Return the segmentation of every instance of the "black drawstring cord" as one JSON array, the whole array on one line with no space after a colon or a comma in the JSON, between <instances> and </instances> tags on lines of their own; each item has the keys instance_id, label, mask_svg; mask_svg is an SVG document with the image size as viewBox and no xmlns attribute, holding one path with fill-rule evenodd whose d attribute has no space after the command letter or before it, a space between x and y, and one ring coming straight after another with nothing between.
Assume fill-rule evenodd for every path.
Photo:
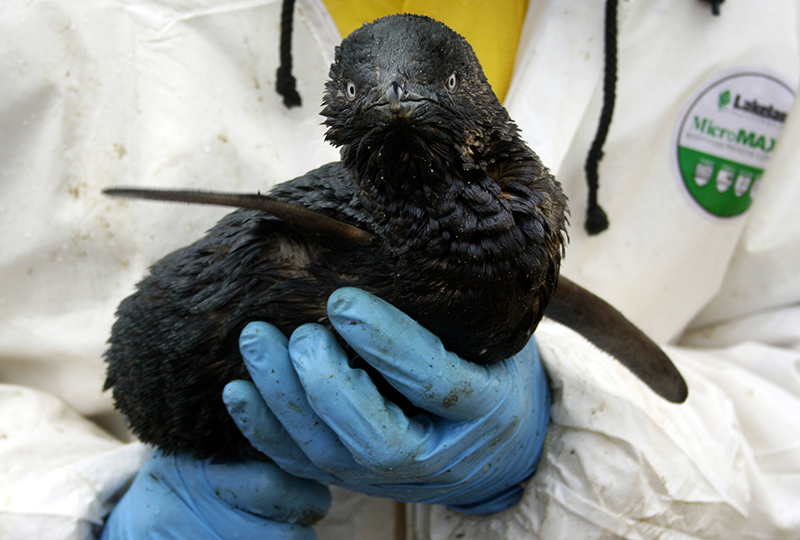
<instances>
[{"instance_id":1,"label":"black drawstring cord","mask_svg":"<svg viewBox=\"0 0 800 540\"><path fill-rule=\"evenodd\" d=\"M598 165L603 156L602 148L606 140L612 118L616 95L617 69L617 14L618 0L607 0L605 14L605 34L603 104L599 122L595 137L586 159L585 168L588 192L586 219L584 226L588 234L596 235L608 228L608 217L597 201L597 196L599 185ZM720 15L720 5L726 0L701 0L711 4L712 14Z\"/></svg>"},{"instance_id":2,"label":"black drawstring cord","mask_svg":"<svg viewBox=\"0 0 800 540\"><path fill-rule=\"evenodd\" d=\"M602 148L607 136L612 118L616 95L617 65L617 0L607 0L605 18L605 59L603 95L603 105L596 134L585 163L585 170L588 190L587 213L584 227L588 234L595 235L607 229L608 225L607 215L597 202L597 194L599 186L598 165L603 156Z\"/></svg>"},{"instance_id":3,"label":"black drawstring cord","mask_svg":"<svg viewBox=\"0 0 800 540\"><path fill-rule=\"evenodd\" d=\"M713 15L719 15L720 13L720 8L719 6L726 0L701 0L704 1L708 2L711 4L711 8Z\"/></svg>"},{"instance_id":4,"label":"black drawstring cord","mask_svg":"<svg viewBox=\"0 0 800 540\"><path fill-rule=\"evenodd\" d=\"M292 73L292 63L291 44L293 24L294 0L284 0L282 5L281 22L280 51L280 66L277 71L276 90L279 95L283 96L284 105L289 108L301 105L301 98L296 89L296 80Z\"/></svg>"}]
</instances>

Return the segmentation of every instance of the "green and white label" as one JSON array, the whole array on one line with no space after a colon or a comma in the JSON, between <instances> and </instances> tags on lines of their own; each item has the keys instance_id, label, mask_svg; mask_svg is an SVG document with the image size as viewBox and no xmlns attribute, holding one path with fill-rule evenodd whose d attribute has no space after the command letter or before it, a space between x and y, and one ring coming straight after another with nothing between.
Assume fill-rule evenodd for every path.
<instances>
[{"instance_id":1,"label":"green and white label","mask_svg":"<svg viewBox=\"0 0 800 540\"><path fill-rule=\"evenodd\" d=\"M682 119L677 135L677 164L683 183L691 196L704 210L715 216L725 218L737 216L745 212L751 205L760 180L772 154L785 123L788 112L794 100L794 92L788 84L773 75L751 71L723 75L706 85L696 96Z\"/></svg>"}]
</instances>

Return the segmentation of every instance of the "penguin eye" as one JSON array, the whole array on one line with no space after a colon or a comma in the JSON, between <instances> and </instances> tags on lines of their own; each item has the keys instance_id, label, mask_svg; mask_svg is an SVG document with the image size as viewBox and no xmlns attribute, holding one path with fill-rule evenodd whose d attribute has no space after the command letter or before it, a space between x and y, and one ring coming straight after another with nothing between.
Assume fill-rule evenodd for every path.
<instances>
[{"instance_id":1,"label":"penguin eye","mask_svg":"<svg viewBox=\"0 0 800 540\"><path fill-rule=\"evenodd\" d=\"M355 100L358 95L358 88L355 83L351 81L347 81L345 89L346 96L349 101Z\"/></svg>"},{"instance_id":2,"label":"penguin eye","mask_svg":"<svg viewBox=\"0 0 800 540\"><path fill-rule=\"evenodd\" d=\"M458 84L458 79L455 73L452 73L448 78L445 84L447 91L452 94L457 90Z\"/></svg>"}]
</instances>

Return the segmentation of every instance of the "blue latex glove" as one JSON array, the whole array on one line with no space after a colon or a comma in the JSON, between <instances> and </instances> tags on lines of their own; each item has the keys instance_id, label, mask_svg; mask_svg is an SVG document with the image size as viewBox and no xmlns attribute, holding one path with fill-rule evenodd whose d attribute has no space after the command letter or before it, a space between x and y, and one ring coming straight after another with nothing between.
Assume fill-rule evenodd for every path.
<instances>
[{"instance_id":1,"label":"blue latex glove","mask_svg":"<svg viewBox=\"0 0 800 540\"><path fill-rule=\"evenodd\" d=\"M347 288L336 291L328 301L329 318L338 332L366 360L415 405L429 413L407 417L399 407L382 397L364 370L350 368L346 356L331 332L317 324L302 325L288 341L274 326L259 322L249 324L240 335L240 349L254 382L232 381L222 396L232 416L251 443L291 474L377 496L412 502L441 503L472 514L494 513L518 503L524 490L520 484L533 474L539 458L549 418L550 395L546 377L533 340L518 355L490 366L478 366L444 350L440 340L393 306L358 289Z\"/></svg>"},{"instance_id":2,"label":"blue latex glove","mask_svg":"<svg viewBox=\"0 0 800 540\"><path fill-rule=\"evenodd\" d=\"M310 526L324 516L330 505L330 495L327 488L313 481L290 476L273 463L257 462L230 464L219 464L206 460L200 461L187 456L165 456L156 451L139 473L130 488L112 512L103 530L102 540L180 539L195 540L263 539L276 540L310 540L316 538Z\"/></svg>"}]
</instances>

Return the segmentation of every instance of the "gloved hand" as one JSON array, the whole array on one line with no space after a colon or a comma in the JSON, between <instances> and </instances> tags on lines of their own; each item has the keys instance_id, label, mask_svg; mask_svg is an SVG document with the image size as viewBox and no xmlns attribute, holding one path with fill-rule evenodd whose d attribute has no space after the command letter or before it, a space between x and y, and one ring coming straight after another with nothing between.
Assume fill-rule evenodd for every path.
<instances>
[{"instance_id":1,"label":"gloved hand","mask_svg":"<svg viewBox=\"0 0 800 540\"><path fill-rule=\"evenodd\" d=\"M258 462L219 464L184 456L165 456L156 450L107 520L101 540L181 539L194 540L262 539L279 540L309 540L315 538L311 525L323 517L330 506L330 495L327 488L310 480L293 477L278 468L274 463Z\"/></svg>"},{"instance_id":2,"label":"gloved hand","mask_svg":"<svg viewBox=\"0 0 800 540\"><path fill-rule=\"evenodd\" d=\"M234 420L250 442L290 474L344 487L367 494L411 502L441 503L471 514L495 513L519 502L523 490L520 483L532 475L538 461L549 419L550 393L533 339L520 354L491 366L478 366L444 350L440 340L395 307L358 289L346 288L336 291L328 301L328 313L333 326L361 357L377 369L395 388L426 413L407 417L399 407L382 397L365 371L349 367L346 355L331 332L316 323L299 327L288 341L275 327L258 321L247 326L240 336L240 348L254 383L236 380L227 385L222 396Z\"/></svg>"}]
</instances>

